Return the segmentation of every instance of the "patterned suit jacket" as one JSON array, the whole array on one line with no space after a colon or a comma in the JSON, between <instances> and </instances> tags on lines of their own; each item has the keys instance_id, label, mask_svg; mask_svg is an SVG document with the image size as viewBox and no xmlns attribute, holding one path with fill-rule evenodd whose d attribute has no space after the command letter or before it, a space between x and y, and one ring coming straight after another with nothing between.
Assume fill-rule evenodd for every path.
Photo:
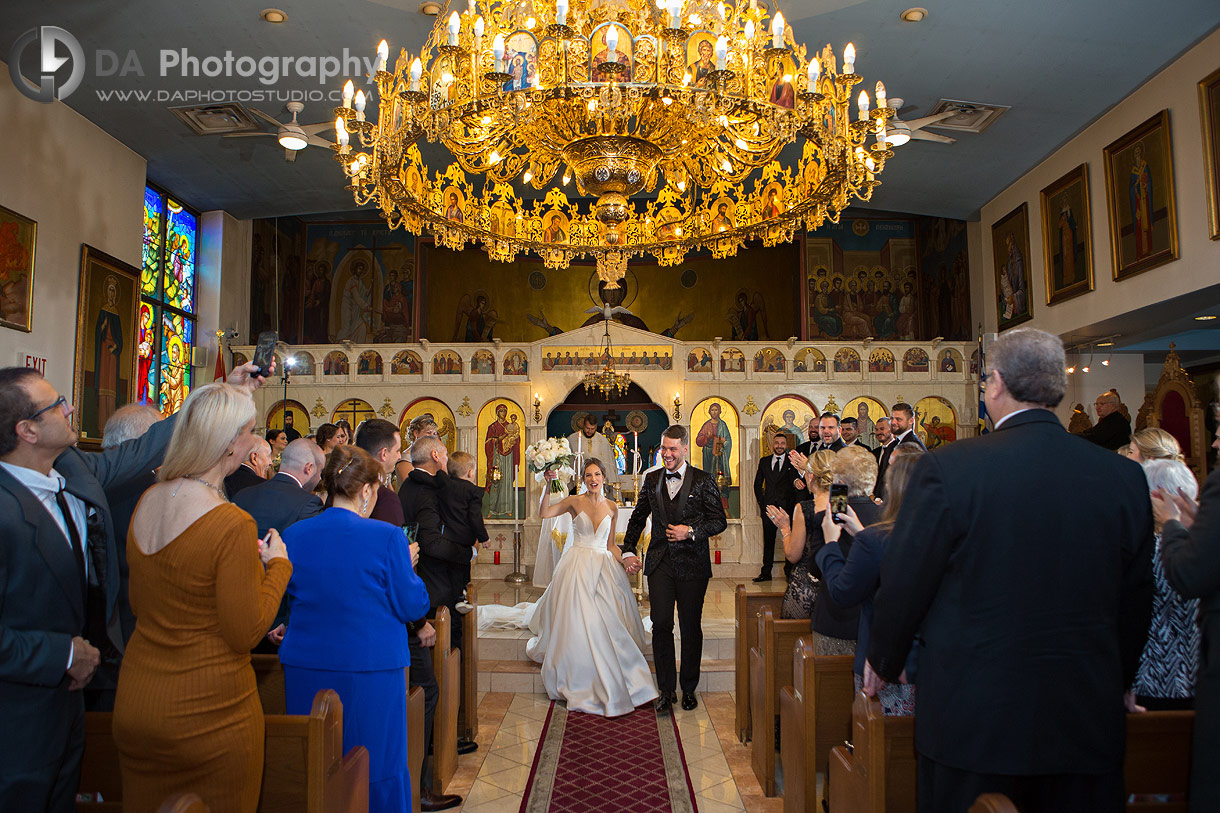
<instances>
[{"instance_id":1,"label":"patterned suit jacket","mask_svg":"<svg viewBox=\"0 0 1220 813\"><path fill-rule=\"evenodd\" d=\"M681 581L707 579L712 575L708 538L726 530L727 522L720 493L713 478L688 462L683 484L671 509L666 504L663 479L664 469L659 469L646 476L639 498L630 518L622 547L623 553L636 553L636 547L648 517L653 517L652 532L645 563L645 575L651 575L663 561L668 560L676 579ZM695 538L671 541L666 538L665 529L668 524L689 526L694 529Z\"/></svg>"}]
</instances>

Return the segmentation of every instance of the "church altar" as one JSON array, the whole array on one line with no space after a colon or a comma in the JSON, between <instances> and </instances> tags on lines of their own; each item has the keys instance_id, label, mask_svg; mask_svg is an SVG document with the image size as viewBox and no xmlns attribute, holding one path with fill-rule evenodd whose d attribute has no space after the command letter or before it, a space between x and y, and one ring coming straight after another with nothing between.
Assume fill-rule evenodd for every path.
<instances>
[{"instance_id":1,"label":"church altar","mask_svg":"<svg viewBox=\"0 0 1220 813\"><path fill-rule=\"evenodd\" d=\"M583 392L584 373L599 368L604 324L599 322L532 342L352 344L279 346L276 376L255 394L261 428L283 426L286 411L303 437L322 423L345 418L354 425L376 415L403 426L420 413L433 414L449 451L466 450L478 459L478 483L486 488L485 509L492 550L480 550L474 578L499 578L511 572L513 529L519 522L523 531L522 560L531 576L542 525L537 509L541 488L525 465L524 447L548 436L569 436L580 412L593 413L600 431L609 420L616 434L625 435L629 466L633 440L641 444L641 471L653 464L652 453L666 424L680 421L691 431L691 463L722 472L722 493L730 516L727 531L712 540L716 576L736 579L757 572L762 546L762 519L751 487L758 461L772 432L801 433L810 418L829 410L859 418L867 426L899 400L915 405L917 428L930 447L976 434L978 393L976 345L962 342L914 342L724 341L681 341L614 322L609 327L617 370L630 373L635 401L651 400L624 410L617 400ZM233 346L233 361L242 362L252 356L252 346ZM286 355L297 363L286 384L280 375ZM630 493L630 470L612 478ZM634 437L628 423L638 428L641 414L647 426ZM645 436L656 439L645 453Z\"/></svg>"}]
</instances>

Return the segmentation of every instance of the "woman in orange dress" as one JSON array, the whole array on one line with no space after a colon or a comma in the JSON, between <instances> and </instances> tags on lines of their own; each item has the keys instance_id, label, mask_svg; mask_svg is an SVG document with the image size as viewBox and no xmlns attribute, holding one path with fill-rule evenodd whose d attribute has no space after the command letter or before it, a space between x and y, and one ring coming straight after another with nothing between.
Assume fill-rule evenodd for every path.
<instances>
[{"instance_id":1,"label":"woman in orange dress","mask_svg":"<svg viewBox=\"0 0 1220 813\"><path fill-rule=\"evenodd\" d=\"M179 414L157 485L146 491L133 517L127 545L131 603L138 620L121 667L114 717L114 736L120 754L125 812L155 811L170 794L189 791L199 794L214 813L255 811L259 797L264 753L264 720L248 653L269 630L292 571L283 543L274 529L260 541L253 518L227 501L221 483L248 455L256 438L252 433L256 408L247 391L220 383L200 387L190 395Z\"/></svg>"}]
</instances>

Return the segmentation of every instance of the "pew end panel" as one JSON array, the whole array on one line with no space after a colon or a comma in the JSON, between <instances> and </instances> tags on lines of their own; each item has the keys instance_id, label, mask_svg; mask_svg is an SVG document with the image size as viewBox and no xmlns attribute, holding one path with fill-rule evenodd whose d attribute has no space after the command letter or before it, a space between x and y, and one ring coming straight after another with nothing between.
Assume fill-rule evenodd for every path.
<instances>
[{"instance_id":1,"label":"pew end panel","mask_svg":"<svg viewBox=\"0 0 1220 813\"><path fill-rule=\"evenodd\" d=\"M1143 796L1168 795L1174 800L1167 802L1160 802L1144 799L1127 804L1127 811L1157 811L1164 813L1187 810L1186 795L1189 789L1194 711L1153 711L1144 713L1127 715L1127 744L1124 769L1126 793Z\"/></svg>"},{"instance_id":2,"label":"pew end panel","mask_svg":"<svg viewBox=\"0 0 1220 813\"><path fill-rule=\"evenodd\" d=\"M735 593L735 722L739 740L744 743L749 741L751 734L751 717L749 683L749 653L751 648L757 645L757 618L762 607L770 607L775 615L779 616L782 605L783 593L773 591L749 592L744 584L738 584Z\"/></svg>"},{"instance_id":3,"label":"pew end panel","mask_svg":"<svg viewBox=\"0 0 1220 813\"><path fill-rule=\"evenodd\" d=\"M473 607L470 611L460 616L463 634L461 652L461 683L460 702L458 712L458 728L459 738L475 741L478 735L478 694L477 689L478 657L478 618L479 608L476 583L472 582L466 588L467 602Z\"/></svg>"},{"instance_id":4,"label":"pew end panel","mask_svg":"<svg viewBox=\"0 0 1220 813\"><path fill-rule=\"evenodd\" d=\"M413 813L421 813L420 786L421 770L425 754L424 739L424 727L425 701L422 687L409 687L407 699L408 761L408 773L411 781Z\"/></svg>"},{"instance_id":5,"label":"pew end panel","mask_svg":"<svg viewBox=\"0 0 1220 813\"><path fill-rule=\"evenodd\" d=\"M434 787L442 792L456 771L457 763L457 722L460 699L460 653L451 649L451 629L452 619L446 606L437 608L436 618L430 620L436 630L437 636L432 654L434 671L438 685L439 693L433 724L433 767Z\"/></svg>"},{"instance_id":6,"label":"pew end panel","mask_svg":"<svg viewBox=\"0 0 1220 813\"><path fill-rule=\"evenodd\" d=\"M797 640L810 634L810 623L807 619L779 620L770 606L762 606L757 625L757 645L750 649L749 663L750 675L751 744L752 766L766 797L776 796L775 722L779 711L778 707L780 690L783 686L792 684L792 654Z\"/></svg>"}]
</instances>

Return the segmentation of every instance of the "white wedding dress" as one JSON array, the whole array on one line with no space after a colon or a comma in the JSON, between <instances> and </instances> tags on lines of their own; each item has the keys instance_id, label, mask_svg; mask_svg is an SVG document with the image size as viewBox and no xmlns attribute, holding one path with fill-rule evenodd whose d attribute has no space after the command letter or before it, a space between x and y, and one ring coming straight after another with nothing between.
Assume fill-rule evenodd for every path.
<instances>
[{"instance_id":1,"label":"white wedding dress","mask_svg":"<svg viewBox=\"0 0 1220 813\"><path fill-rule=\"evenodd\" d=\"M568 711L579 711L610 717L623 715L660 695L643 652L647 642L644 628L625 570L607 546L613 524L608 514L595 530L587 514L580 512L573 521L573 535L543 596L524 618L534 636L527 643L527 655L542 665L541 675L549 698L566 700Z\"/></svg>"}]
</instances>

